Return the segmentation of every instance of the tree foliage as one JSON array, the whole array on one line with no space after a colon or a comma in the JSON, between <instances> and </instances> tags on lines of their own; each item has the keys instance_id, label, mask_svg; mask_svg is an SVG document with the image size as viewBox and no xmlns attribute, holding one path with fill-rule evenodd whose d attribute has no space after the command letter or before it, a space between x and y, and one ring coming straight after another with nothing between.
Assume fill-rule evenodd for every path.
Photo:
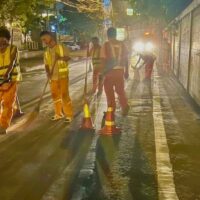
<instances>
[{"instance_id":1,"label":"tree foliage","mask_svg":"<svg viewBox=\"0 0 200 200\"><path fill-rule=\"evenodd\" d=\"M0 19L0 25L4 25L9 22L9 23L13 23L16 26L22 27L26 29L27 28L31 25L37 24L40 20L42 10L43 10L49 7L50 4L54 3L54 0L1 0L0 9L0 14L1 12Z\"/></svg>"},{"instance_id":2,"label":"tree foliage","mask_svg":"<svg viewBox=\"0 0 200 200\"><path fill-rule=\"evenodd\" d=\"M83 13L87 14L92 18L102 18L103 16L103 11L104 13L103 6L103 1L101 0L63 0L62 2L66 4L68 6L76 9L79 13Z\"/></svg>"},{"instance_id":3,"label":"tree foliage","mask_svg":"<svg viewBox=\"0 0 200 200\"><path fill-rule=\"evenodd\" d=\"M145 17L149 19L159 20L168 22L178 15L181 10L189 3L193 0L130 0L131 3L135 11L135 12L138 16Z\"/></svg>"}]
</instances>

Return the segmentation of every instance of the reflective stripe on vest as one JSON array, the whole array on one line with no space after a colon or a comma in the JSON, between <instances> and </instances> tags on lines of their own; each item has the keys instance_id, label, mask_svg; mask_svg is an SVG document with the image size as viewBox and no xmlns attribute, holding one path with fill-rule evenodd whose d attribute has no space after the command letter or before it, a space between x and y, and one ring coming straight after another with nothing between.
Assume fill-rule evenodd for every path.
<instances>
[{"instance_id":1,"label":"reflective stripe on vest","mask_svg":"<svg viewBox=\"0 0 200 200\"><path fill-rule=\"evenodd\" d=\"M119 45L111 44L110 42L110 44L112 55L116 60L117 58L118 63L120 63L122 55L122 45L121 44ZM119 52L118 51L118 55L116 55L115 47L116 48L118 48Z\"/></svg>"},{"instance_id":2,"label":"reflective stripe on vest","mask_svg":"<svg viewBox=\"0 0 200 200\"><path fill-rule=\"evenodd\" d=\"M95 48L97 49L93 49L93 53L92 58L93 65L100 65L101 64L100 53L100 48Z\"/></svg>"},{"instance_id":3,"label":"reflective stripe on vest","mask_svg":"<svg viewBox=\"0 0 200 200\"><path fill-rule=\"evenodd\" d=\"M60 60L56 62L58 63L57 64L59 68L58 67L59 74L62 78L62 76L67 76L68 72L68 63L64 61ZM52 64L52 59L49 48L48 48L46 52L45 51L45 55L48 65L52 67L53 63ZM63 46L59 44L59 45L56 46L56 50L55 50L57 54L58 52L59 56L64 57L64 50Z\"/></svg>"},{"instance_id":4,"label":"reflective stripe on vest","mask_svg":"<svg viewBox=\"0 0 200 200\"><path fill-rule=\"evenodd\" d=\"M68 67L66 62L64 61L58 61L59 67L59 73L63 73L62 74L66 72L68 72ZM59 51L61 57L64 57L64 49L62 45L58 45Z\"/></svg>"},{"instance_id":5,"label":"reflective stripe on vest","mask_svg":"<svg viewBox=\"0 0 200 200\"><path fill-rule=\"evenodd\" d=\"M4 78L5 74L6 74L10 64L11 60L11 55L14 51L16 47L11 46L9 45L6 50L5 53L0 53L0 78ZM11 80L14 81L20 81L21 79L21 74L19 64L18 52L17 52L15 64L13 67L13 69L10 74Z\"/></svg>"}]
</instances>

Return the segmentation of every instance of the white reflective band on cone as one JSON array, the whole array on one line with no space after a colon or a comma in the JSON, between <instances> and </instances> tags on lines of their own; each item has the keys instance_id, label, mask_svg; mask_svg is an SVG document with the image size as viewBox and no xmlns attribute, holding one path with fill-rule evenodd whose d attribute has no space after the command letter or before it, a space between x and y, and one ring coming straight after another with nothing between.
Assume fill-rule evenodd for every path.
<instances>
[{"instance_id":1,"label":"white reflective band on cone","mask_svg":"<svg viewBox=\"0 0 200 200\"><path fill-rule=\"evenodd\" d=\"M114 126L116 124L112 121L113 122L109 121L105 121L105 125L108 126Z\"/></svg>"}]
</instances>

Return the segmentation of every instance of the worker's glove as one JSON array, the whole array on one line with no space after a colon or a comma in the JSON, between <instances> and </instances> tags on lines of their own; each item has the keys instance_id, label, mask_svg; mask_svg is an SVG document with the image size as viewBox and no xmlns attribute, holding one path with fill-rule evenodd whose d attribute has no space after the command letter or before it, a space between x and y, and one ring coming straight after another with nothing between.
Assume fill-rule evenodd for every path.
<instances>
[{"instance_id":1,"label":"worker's glove","mask_svg":"<svg viewBox=\"0 0 200 200\"><path fill-rule=\"evenodd\" d=\"M102 82L104 78L104 76L105 75L101 74L99 76L99 81Z\"/></svg>"},{"instance_id":2,"label":"worker's glove","mask_svg":"<svg viewBox=\"0 0 200 200\"><path fill-rule=\"evenodd\" d=\"M146 64L142 63L144 64L139 65L138 69L140 69Z\"/></svg>"},{"instance_id":3,"label":"worker's glove","mask_svg":"<svg viewBox=\"0 0 200 200\"><path fill-rule=\"evenodd\" d=\"M132 64L131 67L134 71L136 69L137 65L133 66Z\"/></svg>"},{"instance_id":4,"label":"worker's glove","mask_svg":"<svg viewBox=\"0 0 200 200\"><path fill-rule=\"evenodd\" d=\"M50 73L47 73L47 77L50 81L52 77L50 74Z\"/></svg>"},{"instance_id":5,"label":"worker's glove","mask_svg":"<svg viewBox=\"0 0 200 200\"><path fill-rule=\"evenodd\" d=\"M55 56L55 61L63 60L62 59L62 57L60 55L56 53Z\"/></svg>"},{"instance_id":6,"label":"worker's glove","mask_svg":"<svg viewBox=\"0 0 200 200\"><path fill-rule=\"evenodd\" d=\"M127 71L125 71L124 76L125 79L127 80L129 77L129 72Z\"/></svg>"},{"instance_id":7,"label":"worker's glove","mask_svg":"<svg viewBox=\"0 0 200 200\"><path fill-rule=\"evenodd\" d=\"M6 74L5 73L4 80L9 82L11 78L10 73Z\"/></svg>"}]
</instances>

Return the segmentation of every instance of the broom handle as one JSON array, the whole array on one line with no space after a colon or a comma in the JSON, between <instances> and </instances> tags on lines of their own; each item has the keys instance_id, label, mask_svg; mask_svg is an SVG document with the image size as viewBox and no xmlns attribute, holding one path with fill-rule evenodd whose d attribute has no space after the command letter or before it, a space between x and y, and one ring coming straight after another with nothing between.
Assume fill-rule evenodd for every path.
<instances>
[{"instance_id":1,"label":"broom handle","mask_svg":"<svg viewBox=\"0 0 200 200\"><path fill-rule=\"evenodd\" d=\"M87 44L87 50L86 55L87 53L86 58L86 66L85 79L84 93L84 99L86 100L87 89L87 85L88 73L87 74L88 68L88 63L89 51L89 47Z\"/></svg>"},{"instance_id":2,"label":"broom handle","mask_svg":"<svg viewBox=\"0 0 200 200\"><path fill-rule=\"evenodd\" d=\"M16 102L17 108L21 113L21 108L18 96L18 94L16 94ZM11 43L10 54L11 56L11 51L13 44L13 28L11 28Z\"/></svg>"},{"instance_id":3,"label":"broom handle","mask_svg":"<svg viewBox=\"0 0 200 200\"><path fill-rule=\"evenodd\" d=\"M55 66L57 61L55 60L53 64L53 65L50 75L47 80L44 87L41 95L38 103L38 106L39 108L43 99L43 97L46 91L48 85L50 81L50 79L54 71Z\"/></svg>"}]
</instances>

